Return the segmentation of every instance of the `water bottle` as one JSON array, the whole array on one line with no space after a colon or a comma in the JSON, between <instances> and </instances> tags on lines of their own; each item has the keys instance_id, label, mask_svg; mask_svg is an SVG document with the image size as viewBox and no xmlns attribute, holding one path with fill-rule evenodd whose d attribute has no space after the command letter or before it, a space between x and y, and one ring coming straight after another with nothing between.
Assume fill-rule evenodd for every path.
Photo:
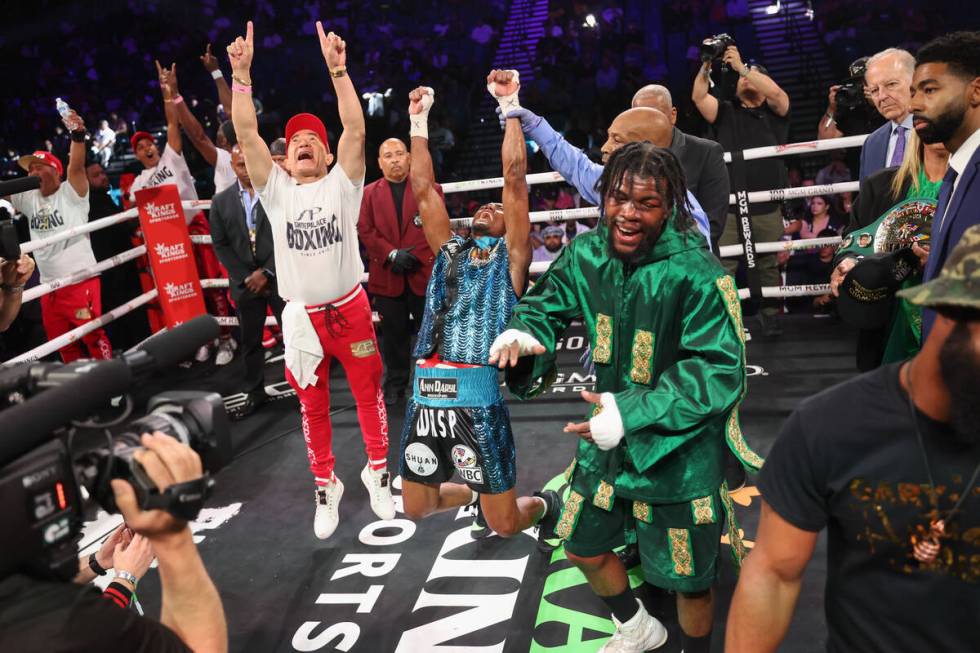
<instances>
[{"instance_id":1,"label":"water bottle","mask_svg":"<svg viewBox=\"0 0 980 653\"><path fill-rule=\"evenodd\" d=\"M65 119L69 114L71 110L68 104L59 97L56 100L56 107L58 112L62 119Z\"/></svg>"}]
</instances>

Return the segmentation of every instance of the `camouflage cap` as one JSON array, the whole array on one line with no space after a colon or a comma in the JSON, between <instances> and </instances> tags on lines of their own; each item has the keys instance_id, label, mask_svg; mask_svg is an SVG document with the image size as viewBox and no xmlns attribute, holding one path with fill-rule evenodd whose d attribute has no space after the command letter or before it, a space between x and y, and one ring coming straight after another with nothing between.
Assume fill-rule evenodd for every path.
<instances>
[{"instance_id":1,"label":"camouflage cap","mask_svg":"<svg viewBox=\"0 0 980 653\"><path fill-rule=\"evenodd\" d=\"M929 307L956 306L980 310L980 224L967 229L945 263L938 277L924 284L900 291L896 294L914 304Z\"/></svg>"}]
</instances>

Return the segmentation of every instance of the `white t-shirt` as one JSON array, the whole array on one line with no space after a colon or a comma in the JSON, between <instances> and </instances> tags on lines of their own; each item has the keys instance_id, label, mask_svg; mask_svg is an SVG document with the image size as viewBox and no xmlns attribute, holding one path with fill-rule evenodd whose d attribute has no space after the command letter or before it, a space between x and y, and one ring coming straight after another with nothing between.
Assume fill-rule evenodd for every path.
<instances>
[{"instance_id":1,"label":"white t-shirt","mask_svg":"<svg viewBox=\"0 0 980 653\"><path fill-rule=\"evenodd\" d=\"M214 168L214 179L215 193L221 192L237 182L237 177L231 164L231 153L222 148L216 147L217 156Z\"/></svg>"},{"instance_id":2,"label":"white t-shirt","mask_svg":"<svg viewBox=\"0 0 980 653\"><path fill-rule=\"evenodd\" d=\"M89 192L83 197L79 196L69 182L63 181L56 192L46 198L42 196L40 190L32 190L10 196L11 202L17 211L25 215L28 220L32 240L37 240L55 235L88 222L89 204ZM96 263L89 237L86 233L38 249L33 252L42 284L84 269L93 267Z\"/></svg>"},{"instance_id":3,"label":"white t-shirt","mask_svg":"<svg viewBox=\"0 0 980 653\"><path fill-rule=\"evenodd\" d=\"M199 200L193 178L182 154L175 153L167 143L156 166L144 169L135 179L130 189L131 197L135 202L135 192L145 188L151 188L166 184L177 184L181 201L190 201ZM185 220L189 224L196 211L185 211Z\"/></svg>"},{"instance_id":4,"label":"white t-shirt","mask_svg":"<svg viewBox=\"0 0 980 653\"><path fill-rule=\"evenodd\" d=\"M279 293L284 299L314 305L341 298L358 284L363 273L356 228L363 191L363 178L353 183L338 164L327 176L315 182L299 185L278 166L273 164L266 185L257 191L273 231L277 281Z\"/></svg>"}]
</instances>

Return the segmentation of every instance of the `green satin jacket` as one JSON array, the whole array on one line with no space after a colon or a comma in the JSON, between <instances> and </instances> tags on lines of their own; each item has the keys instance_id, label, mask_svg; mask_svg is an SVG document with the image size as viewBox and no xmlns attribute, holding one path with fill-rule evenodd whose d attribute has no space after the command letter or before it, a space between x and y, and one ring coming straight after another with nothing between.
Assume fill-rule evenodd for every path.
<instances>
[{"instance_id":1,"label":"green satin jacket","mask_svg":"<svg viewBox=\"0 0 980 653\"><path fill-rule=\"evenodd\" d=\"M744 335L736 286L707 248L703 236L693 230L679 233L670 220L652 250L637 264L626 264L608 253L605 225L576 237L518 303L508 326L534 335L547 349L546 354L525 358L506 375L510 390L520 398L530 398L544 390L555 377L555 342L573 320L582 320L588 330L596 372L596 392L613 392L626 434L617 448L606 452L582 439L568 474L575 492L608 507L613 496L649 503L679 503L708 495L722 487L725 441L746 467L755 472L763 462L746 444L740 429L737 410L746 387Z\"/></svg>"}]
</instances>

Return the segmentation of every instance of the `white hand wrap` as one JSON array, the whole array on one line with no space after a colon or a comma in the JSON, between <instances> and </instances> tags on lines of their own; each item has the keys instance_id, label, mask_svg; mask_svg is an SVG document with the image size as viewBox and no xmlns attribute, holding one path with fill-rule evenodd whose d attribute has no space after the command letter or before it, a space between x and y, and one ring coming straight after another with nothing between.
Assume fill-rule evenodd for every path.
<instances>
[{"instance_id":1,"label":"white hand wrap","mask_svg":"<svg viewBox=\"0 0 980 653\"><path fill-rule=\"evenodd\" d=\"M518 99L520 85L519 78L519 71L515 70L509 70L508 72L512 73L514 82L518 84L518 91L512 94L504 96L500 96L496 95L496 84L491 82L487 84L488 92L497 100L502 112L502 116L506 117L509 112L522 108L519 103L519 97Z\"/></svg>"},{"instance_id":2,"label":"white hand wrap","mask_svg":"<svg viewBox=\"0 0 980 653\"><path fill-rule=\"evenodd\" d=\"M429 87L423 87L428 93L423 95L421 100L422 110L419 114L409 114L410 122L410 137L419 137L428 139L428 134L427 123L429 111L434 103L434 90Z\"/></svg>"},{"instance_id":3,"label":"white hand wrap","mask_svg":"<svg viewBox=\"0 0 980 653\"><path fill-rule=\"evenodd\" d=\"M615 448L624 437L624 428L619 410L613 394L607 392L600 395L601 412L589 420L591 435L594 443L603 451Z\"/></svg>"},{"instance_id":4,"label":"white hand wrap","mask_svg":"<svg viewBox=\"0 0 980 653\"><path fill-rule=\"evenodd\" d=\"M533 355L535 346L541 346L541 343L531 335L516 329L507 329L495 338L491 346L490 351L491 357L515 342L519 344L519 356Z\"/></svg>"}]
</instances>

